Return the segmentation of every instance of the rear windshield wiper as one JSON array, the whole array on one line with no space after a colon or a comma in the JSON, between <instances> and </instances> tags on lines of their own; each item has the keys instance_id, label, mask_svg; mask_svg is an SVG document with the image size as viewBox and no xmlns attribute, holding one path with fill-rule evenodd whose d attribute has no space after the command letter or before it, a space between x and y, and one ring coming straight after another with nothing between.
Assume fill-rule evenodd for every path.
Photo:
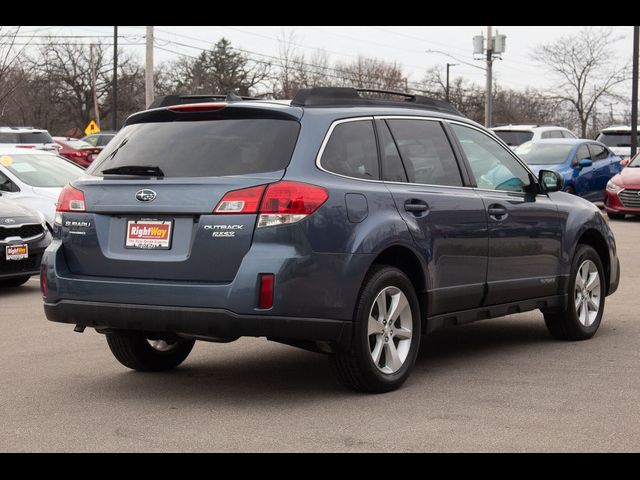
<instances>
[{"instance_id":1,"label":"rear windshield wiper","mask_svg":"<svg viewBox=\"0 0 640 480\"><path fill-rule=\"evenodd\" d=\"M101 171L102 174L113 175L122 175L145 176L149 176L164 177L164 173L159 166L150 166L128 165L118 167L106 169Z\"/></svg>"}]
</instances>

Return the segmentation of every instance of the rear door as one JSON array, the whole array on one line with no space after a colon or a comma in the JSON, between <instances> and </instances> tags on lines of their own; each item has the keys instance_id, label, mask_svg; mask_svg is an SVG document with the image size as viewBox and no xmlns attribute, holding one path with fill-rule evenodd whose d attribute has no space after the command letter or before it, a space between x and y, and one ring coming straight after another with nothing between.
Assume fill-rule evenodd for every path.
<instances>
[{"instance_id":1,"label":"rear door","mask_svg":"<svg viewBox=\"0 0 640 480\"><path fill-rule=\"evenodd\" d=\"M605 146L594 143L588 145L593 163L593 196L592 201L603 201L606 185L610 178L619 172L619 162L614 162L614 157Z\"/></svg>"},{"instance_id":2,"label":"rear door","mask_svg":"<svg viewBox=\"0 0 640 480\"><path fill-rule=\"evenodd\" d=\"M597 187L594 173L596 166L595 162L593 161L592 154L586 142L578 147L571 164L573 168L572 177L576 194L588 200L593 200L597 195ZM583 159L587 159L593 162L592 166L580 168L578 162Z\"/></svg>"},{"instance_id":3,"label":"rear door","mask_svg":"<svg viewBox=\"0 0 640 480\"><path fill-rule=\"evenodd\" d=\"M487 235L487 220L482 200L474 190L464 186L463 173L460 169L447 134L440 121L415 118L396 118L377 119L384 178L400 214L407 224L415 242L427 260L429 280L428 291L428 306L430 315L475 308L481 304L485 286L488 248Z\"/></svg>"},{"instance_id":4,"label":"rear door","mask_svg":"<svg viewBox=\"0 0 640 480\"><path fill-rule=\"evenodd\" d=\"M451 127L460 143L478 187L476 191L482 198L487 213L489 233L489 255L487 275L487 293L484 304L493 305L540 297L555 295L558 291L562 233L562 221L555 205L547 195L535 192L530 187L532 180L527 169L507 150L490 136L479 129L451 122Z\"/></svg>"},{"instance_id":5,"label":"rear door","mask_svg":"<svg viewBox=\"0 0 640 480\"><path fill-rule=\"evenodd\" d=\"M297 141L299 122L292 118L271 118L245 108L239 112L197 117L169 112L163 113L165 121L140 123L125 126L89 168L92 179L73 184L84 193L87 213L68 214L62 219L64 251L70 270L75 274L145 279L214 282L229 282L233 280L241 262L250 247L257 216L256 210L266 185L281 180ZM105 174L104 170L130 172L146 166L161 170L164 175ZM213 212L228 192L236 192L225 198L246 213Z\"/></svg>"}]
</instances>

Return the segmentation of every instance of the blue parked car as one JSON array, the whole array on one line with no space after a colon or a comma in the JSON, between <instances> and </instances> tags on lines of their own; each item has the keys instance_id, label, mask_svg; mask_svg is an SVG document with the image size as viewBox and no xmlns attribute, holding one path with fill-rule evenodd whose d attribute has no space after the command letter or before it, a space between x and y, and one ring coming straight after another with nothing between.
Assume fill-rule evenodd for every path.
<instances>
[{"instance_id":1,"label":"blue parked car","mask_svg":"<svg viewBox=\"0 0 640 480\"><path fill-rule=\"evenodd\" d=\"M515 149L515 153L537 174L542 169L553 170L558 172L563 178L563 191L577 195L593 202L604 200L604 194L607 182L621 171L621 158L610 151L607 146L597 141L584 139L546 139L530 142L526 142Z\"/></svg>"}]
</instances>

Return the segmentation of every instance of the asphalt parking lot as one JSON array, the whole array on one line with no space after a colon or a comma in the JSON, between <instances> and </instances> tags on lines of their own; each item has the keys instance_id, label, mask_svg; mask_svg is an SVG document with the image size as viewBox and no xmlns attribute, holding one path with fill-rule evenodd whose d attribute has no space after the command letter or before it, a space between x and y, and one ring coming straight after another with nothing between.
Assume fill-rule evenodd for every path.
<instances>
[{"instance_id":1,"label":"asphalt parking lot","mask_svg":"<svg viewBox=\"0 0 640 480\"><path fill-rule=\"evenodd\" d=\"M398 452L451 451L640 451L640 322L638 318L640 274L640 218L610 222L616 235L622 268L621 285L617 293L607 299L605 316L598 334L590 341L562 343L550 338L539 312L520 314L438 332L425 339L414 372L403 388L387 395L355 394L337 385L325 357L261 339L243 339L227 345L198 342L184 365L171 373L149 374L125 370L112 356L103 337L88 328L84 334L73 333L72 326L50 323L44 317L38 283L35 277L18 289L0 291L0 451L337 451Z\"/></svg>"}]
</instances>

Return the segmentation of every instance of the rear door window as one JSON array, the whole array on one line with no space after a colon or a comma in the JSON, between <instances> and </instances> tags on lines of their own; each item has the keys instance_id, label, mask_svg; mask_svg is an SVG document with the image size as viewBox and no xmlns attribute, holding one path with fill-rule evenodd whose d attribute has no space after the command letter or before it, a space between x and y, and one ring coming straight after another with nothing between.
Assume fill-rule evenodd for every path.
<instances>
[{"instance_id":1,"label":"rear door window","mask_svg":"<svg viewBox=\"0 0 640 480\"><path fill-rule=\"evenodd\" d=\"M232 119L146 123L134 124L124 127L103 150L88 170L91 174L100 176L103 170L127 166L146 166L159 167L166 177L205 177L255 174L284 170L289 164L297 139L300 126L296 120L262 119Z\"/></svg>"},{"instance_id":2,"label":"rear door window","mask_svg":"<svg viewBox=\"0 0 640 480\"><path fill-rule=\"evenodd\" d=\"M462 179L458 165L451 146L440 122L434 121L403 119L387 120L387 121L403 162L409 183L450 186L462 186Z\"/></svg>"},{"instance_id":3,"label":"rear door window","mask_svg":"<svg viewBox=\"0 0 640 480\"><path fill-rule=\"evenodd\" d=\"M598 161L606 159L609 155L609 151L603 146L596 144L589 144L589 148L591 155L592 161Z\"/></svg>"},{"instance_id":4,"label":"rear door window","mask_svg":"<svg viewBox=\"0 0 640 480\"><path fill-rule=\"evenodd\" d=\"M331 172L349 177L371 180L380 180L378 156L375 133L372 121L367 119L340 123L335 126L322 154L321 163L322 167Z\"/></svg>"},{"instance_id":5,"label":"rear door window","mask_svg":"<svg viewBox=\"0 0 640 480\"><path fill-rule=\"evenodd\" d=\"M380 142L381 147L382 167L383 180L394 182L407 182L407 175L400 156L399 152L387 125L384 121L377 123Z\"/></svg>"}]
</instances>

